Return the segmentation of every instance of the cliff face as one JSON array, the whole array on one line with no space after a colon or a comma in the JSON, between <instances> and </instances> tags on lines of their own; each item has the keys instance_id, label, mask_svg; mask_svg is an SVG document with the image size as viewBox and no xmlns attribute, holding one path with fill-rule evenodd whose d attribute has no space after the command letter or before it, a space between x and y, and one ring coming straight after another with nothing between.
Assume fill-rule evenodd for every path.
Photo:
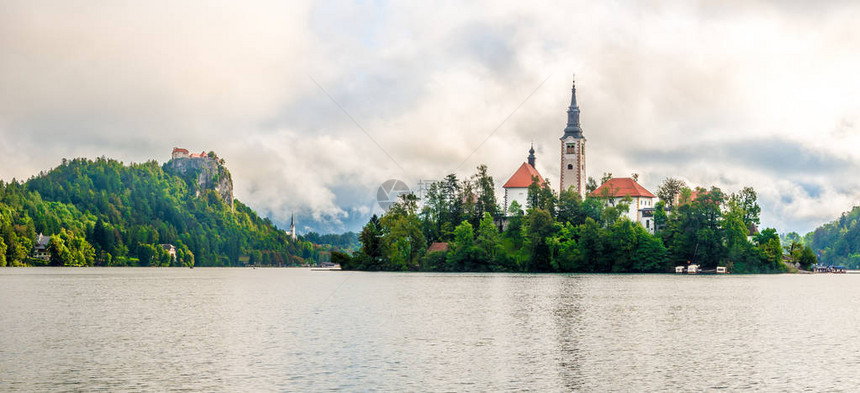
<instances>
[{"instance_id":1,"label":"cliff face","mask_svg":"<svg viewBox=\"0 0 860 393\"><path fill-rule=\"evenodd\" d=\"M181 177L187 181L195 190L197 196L201 195L201 191L210 190L215 190L219 195L232 209L233 207L233 187L231 175L219 158L203 157L201 158L173 158L164 165L164 170Z\"/></svg>"}]
</instances>

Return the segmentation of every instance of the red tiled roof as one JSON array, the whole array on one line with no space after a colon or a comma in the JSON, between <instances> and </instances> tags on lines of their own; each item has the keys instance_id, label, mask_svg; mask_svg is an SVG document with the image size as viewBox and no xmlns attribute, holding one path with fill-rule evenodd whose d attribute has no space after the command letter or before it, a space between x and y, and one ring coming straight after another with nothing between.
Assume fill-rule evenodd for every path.
<instances>
[{"instance_id":1,"label":"red tiled roof","mask_svg":"<svg viewBox=\"0 0 860 393\"><path fill-rule=\"evenodd\" d=\"M440 242L433 242L429 247L427 251L428 253L433 252L444 252L448 251L448 243Z\"/></svg>"},{"instance_id":2,"label":"red tiled roof","mask_svg":"<svg viewBox=\"0 0 860 393\"><path fill-rule=\"evenodd\" d=\"M523 163L510 179L505 184L502 188L528 188L532 183L532 177L538 177L538 184L542 186L544 185L544 180L536 169L528 163Z\"/></svg>"},{"instance_id":3,"label":"red tiled roof","mask_svg":"<svg viewBox=\"0 0 860 393\"><path fill-rule=\"evenodd\" d=\"M182 148L174 148L173 152L175 153L178 152L182 152L187 154L190 152L186 149Z\"/></svg>"},{"instance_id":4,"label":"red tiled roof","mask_svg":"<svg viewBox=\"0 0 860 393\"><path fill-rule=\"evenodd\" d=\"M691 193L689 200L686 202L691 203L695 201L701 197L708 196L711 192L707 190L702 191L694 190ZM719 205L718 201L716 205ZM680 199L680 194L679 197Z\"/></svg>"},{"instance_id":5,"label":"red tiled roof","mask_svg":"<svg viewBox=\"0 0 860 393\"><path fill-rule=\"evenodd\" d=\"M634 197L647 197L654 198L655 196L646 189L631 178L612 178L589 195L601 198L606 191L606 195L612 197L623 197L627 196Z\"/></svg>"}]
</instances>

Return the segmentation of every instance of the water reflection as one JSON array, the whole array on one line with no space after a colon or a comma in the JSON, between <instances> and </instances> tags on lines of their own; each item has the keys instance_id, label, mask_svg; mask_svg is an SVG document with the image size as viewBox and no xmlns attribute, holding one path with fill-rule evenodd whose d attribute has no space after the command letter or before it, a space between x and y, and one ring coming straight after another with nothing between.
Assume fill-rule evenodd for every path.
<instances>
[{"instance_id":1,"label":"water reflection","mask_svg":"<svg viewBox=\"0 0 860 393\"><path fill-rule=\"evenodd\" d=\"M93 390L298 391L345 390L420 391L580 390L667 391L712 389L815 390L845 390L860 382L854 374L860 317L860 275L702 277L626 275L407 274L324 272L288 269L5 269L0 269L0 390L33 391Z\"/></svg>"}]
</instances>

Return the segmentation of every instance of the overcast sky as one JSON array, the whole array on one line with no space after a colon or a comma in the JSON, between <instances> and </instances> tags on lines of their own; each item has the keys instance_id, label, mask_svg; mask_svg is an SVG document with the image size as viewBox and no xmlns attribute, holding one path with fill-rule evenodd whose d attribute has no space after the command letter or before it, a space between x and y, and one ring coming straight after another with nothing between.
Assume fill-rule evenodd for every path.
<instances>
[{"instance_id":1,"label":"overcast sky","mask_svg":"<svg viewBox=\"0 0 860 393\"><path fill-rule=\"evenodd\" d=\"M453 170L462 177L471 175L478 164L487 164L499 188L525 159L530 141L535 141L538 171L558 185L559 139L565 126L571 76L575 72L590 176L640 174L640 183L653 192L665 176L681 177L691 186L718 186L729 193L750 185L758 191L764 226L805 233L860 203L860 6L854 2L760 1L551 2L373 1L60 1L3 1L0 5L0 179L25 178L58 165L62 158L107 156L126 162L167 161L173 146L218 152L233 174L236 197L283 226L296 211L300 232L358 230L376 210L376 188L393 177L414 186L418 179L440 179Z\"/></svg>"}]
</instances>

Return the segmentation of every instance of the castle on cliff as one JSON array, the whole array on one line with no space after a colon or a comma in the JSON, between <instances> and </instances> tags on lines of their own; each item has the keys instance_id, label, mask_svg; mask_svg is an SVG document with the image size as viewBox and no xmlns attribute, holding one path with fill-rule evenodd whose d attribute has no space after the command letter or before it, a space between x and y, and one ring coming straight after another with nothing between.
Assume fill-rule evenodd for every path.
<instances>
[{"instance_id":1,"label":"castle on cliff","mask_svg":"<svg viewBox=\"0 0 860 393\"><path fill-rule=\"evenodd\" d=\"M209 156L204 151L198 154L196 153L189 153L189 150L184 148L174 147L171 158L173 159L182 158L205 158Z\"/></svg>"},{"instance_id":2,"label":"castle on cliff","mask_svg":"<svg viewBox=\"0 0 860 393\"><path fill-rule=\"evenodd\" d=\"M202 190L215 190L232 211L234 207L234 202L232 178L225 166L224 160L220 158L213 152L190 153L186 148L174 147L171 156L171 160L164 165L165 171L178 175L186 179L190 185L194 185L195 195L199 197Z\"/></svg>"}]
</instances>

